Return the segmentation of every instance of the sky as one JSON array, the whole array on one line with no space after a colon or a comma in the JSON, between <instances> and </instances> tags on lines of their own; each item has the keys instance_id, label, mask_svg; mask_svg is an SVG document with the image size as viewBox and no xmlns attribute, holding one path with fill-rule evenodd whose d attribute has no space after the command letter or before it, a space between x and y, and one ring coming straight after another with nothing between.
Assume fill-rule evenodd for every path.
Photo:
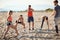
<instances>
[{"instance_id":1,"label":"sky","mask_svg":"<svg viewBox=\"0 0 60 40\"><path fill-rule=\"evenodd\" d=\"M34 10L44 10L48 8L54 8L53 1L55 0L0 0L0 10L9 10L20 11L28 9L28 5L31 5ZM60 5L60 0L58 0L59 2Z\"/></svg>"}]
</instances>

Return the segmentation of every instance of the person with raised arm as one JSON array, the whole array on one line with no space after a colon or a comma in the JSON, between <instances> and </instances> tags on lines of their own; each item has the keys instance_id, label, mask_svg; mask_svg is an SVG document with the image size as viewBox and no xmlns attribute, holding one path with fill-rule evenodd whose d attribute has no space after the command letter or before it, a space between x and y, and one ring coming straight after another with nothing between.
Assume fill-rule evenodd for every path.
<instances>
[{"instance_id":1,"label":"person with raised arm","mask_svg":"<svg viewBox=\"0 0 60 40\"><path fill-rule=\"evenodd\" d=\"M28 8L28 20L29 26L29 30L31 30L30 25L31 27L31 21L32 23L32 30L34 30L34 21L33 12L33 8L32 10L31 5L29 5Z\"/></svg>"},{"instance_id":2,"label":"person with raised arm","mask_svg":"<svg viewBox=\"0 0 60 40\"><path fill-rule=\"evenodd\" d=\"M10 10L9 13L9 15L7 19L7 29L4 35L4 39L6 35L10 28L14 29L15 30L17 35L16 36L20 35L19 34L17 29L17 25L18 25L17 20L15 25L12 24L13 17L12 19L12 17L13 11Z\"/></svg>"}]
</instances>

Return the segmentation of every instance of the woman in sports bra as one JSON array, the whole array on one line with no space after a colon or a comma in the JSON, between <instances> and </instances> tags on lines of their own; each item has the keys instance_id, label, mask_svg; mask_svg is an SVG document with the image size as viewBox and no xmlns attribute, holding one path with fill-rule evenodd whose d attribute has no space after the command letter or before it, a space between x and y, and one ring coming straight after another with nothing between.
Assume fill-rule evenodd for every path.
<instances>
[{"instance_id":1,"label":"woman in sports bra","mask_svg":"<svg viewBox=\"0 0 60 40\"><path fill-rule=\"evenodd\" d=\"M13 11L11 11L10 10L9 15L7 19L7 26L8 26L6 31L4 35L4 39L6 35L10 28L14 29L16 31L17 37L19 33L18 34L17 25L17 21L15 26L14 24L13 26L12 21L12 17Z\"/></svg>"}]
</instances>

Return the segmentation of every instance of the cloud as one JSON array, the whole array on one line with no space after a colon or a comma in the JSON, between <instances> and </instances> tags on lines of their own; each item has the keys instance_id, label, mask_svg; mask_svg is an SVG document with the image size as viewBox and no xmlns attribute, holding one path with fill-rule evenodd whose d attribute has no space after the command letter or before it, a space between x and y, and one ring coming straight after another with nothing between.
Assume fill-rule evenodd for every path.
<instances>
[{"instance_id":1,"label":"cloud","mask_svg":"<svg viewBox=\"0 0 60 40\"><path fill-rule=\"evenodd\" d=\"M1 6L5 6L3 7L8 6L15 6L19 5L17 6L24 5L30 5L28 4L35 5L41 5L45 4L48 5L52 3L52 0L45 0L47 1L41 0L3 0L5 1L1 0L0 2Z\"/></svg>"}]
</instances>

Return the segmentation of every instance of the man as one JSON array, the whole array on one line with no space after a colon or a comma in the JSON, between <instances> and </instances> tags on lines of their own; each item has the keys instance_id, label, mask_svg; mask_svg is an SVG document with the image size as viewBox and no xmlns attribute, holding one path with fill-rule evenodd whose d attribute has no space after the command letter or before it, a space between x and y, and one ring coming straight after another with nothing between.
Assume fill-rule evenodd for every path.
<instances>
[{"instance_id":1,"label":"man","mask_svg":"<svg viewBox=\"0 0 60 40\"><path fill-rule=\"evenodd\" d=\"M34 23L33 12L33 8L32 10L31 5L29 5L28 10L28 20L29 26L29 30L31 30L30 28L31 24L30 24L32 21L32 30L35 30L34 29Z\"/></svg>"},{"instance_id":2,"label":"man","mask_svg":"<svg viewBox=\"0 0 60 40\"><path fill-rule=\"evenodd\" d=\"M23 15L20 15L18 21L18 23L23 25L23 28L25 32L25 25Z\"/></svg>"},{"instance_id":3,"label":"man","mask_svg":"<svg viewBox=\"0 0 60 40\"><path fill-rule=\"evenodd\" d=\"M56 32L56 36L59 35L58 29L58 25L57 21L60 20L60 6L58 5L58 1L56 0L54 2L55 7L52 15L51 16L55 15L54 18L55 24Z\"/></svg>"}]
</instances>

